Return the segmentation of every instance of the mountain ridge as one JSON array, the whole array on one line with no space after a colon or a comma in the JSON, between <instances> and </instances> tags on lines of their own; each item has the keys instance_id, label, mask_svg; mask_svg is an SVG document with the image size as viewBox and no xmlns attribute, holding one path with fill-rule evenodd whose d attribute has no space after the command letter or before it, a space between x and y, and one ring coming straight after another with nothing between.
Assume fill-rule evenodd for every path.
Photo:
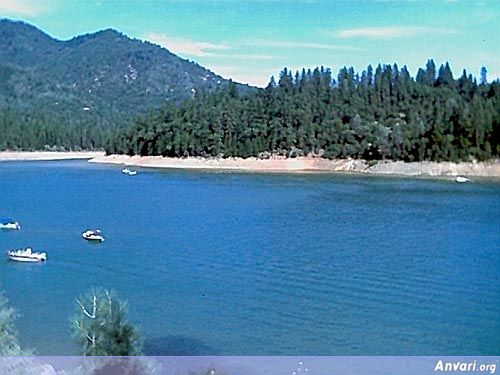
<instances>
[{"instance_id":1,"label":"mountain ridge","mask_svg":"<svg viewBox=\"0 0 500 375\"><path fill-rule=\"evenodd\" d=\"M0 22L0 108L9 108L19 112L41 111L64 118L69 116L77 122L79 118L98 117L105 122L120 123L134 116L144 114L150 109L154 109L169 101L179 103L194 96L195 92L215 90L219 85L226 85L229 81L196 63L180 58L167 49L147 41L131 38L115 29L111 28L76 36L68 40L58 40L29 23L2 18ZM249 89L247 85L236 84L242 90Z\"/></svg>"}]
</instances>

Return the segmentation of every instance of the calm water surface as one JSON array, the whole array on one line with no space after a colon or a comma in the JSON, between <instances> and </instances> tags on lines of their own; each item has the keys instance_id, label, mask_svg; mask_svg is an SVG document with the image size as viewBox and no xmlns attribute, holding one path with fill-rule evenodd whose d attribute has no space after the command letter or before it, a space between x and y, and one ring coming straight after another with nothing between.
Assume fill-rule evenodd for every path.
<instances>
[{"instance_id":1,"label":"calm water surface","mask_svg":"<svg viewBox=\"0 0 500 375\"><path fill-rule=\"evenodd\" d=\"M16 321L23 346L35 348L40 354L76 354L70 335L69 320L75 312L75 298L97 285L116 290L129 304L129 319L142 329L147 354L166 355L431 355L500 355L500 183L483 181L460 185L450 181L364 177L340 175L277 175L142 171L134 178L121 174L118 167L91 165L81 161L0 163L0 216L10 216L23 223L21 232L0 232L0 251L29 246L49 253L46 264L21 264L0 260L0 283L11 303L23 315ZM91 226L101 228L108 240L98 245L82 241L80 233Z\"/></svg>"}]
</instances>

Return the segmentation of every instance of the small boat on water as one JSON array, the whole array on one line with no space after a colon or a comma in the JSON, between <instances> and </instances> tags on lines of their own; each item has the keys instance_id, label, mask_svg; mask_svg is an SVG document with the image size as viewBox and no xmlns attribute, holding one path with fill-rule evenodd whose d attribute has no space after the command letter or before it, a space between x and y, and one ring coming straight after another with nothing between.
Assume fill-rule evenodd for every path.
<instances>
[{"instance_id":1,"label":"small boat on water","mask_svg":"<svg viewBox=\"0 0 500 375\"><path fill-rule=\"evenodd\" d=\"M128 175L131 176L137 175L138 172L130 169L129 168L125 168L121 170L122 172L123 173Z\"/></svg>"},{"instance_id":2,"label":"small boat on water","mask_svg":"<svg viewBox=\"0 0 500 375\"><path fill-rule=\"evenodd\" d=\"M103 236L102 235L100 230L86 230L86 231L82 233L82 236L85 240L90 241L97 241L102 242L105 240Z\"/></svg>"},{"instance_id":3,"label":"small boat on water","mask_svg":"<svg viewBox=\"0 0 500 375\"><path fill-rule=\"evenodd\" d=\"M463 176L457 176L455 181L458 183L463 183L471 181L467 178Z\"/></svg>"},{"instance_id":4,"label":"small boat on water","mask_svg":"<svg viewBox=\"0 0 500 375\"><path fill-rule=\"evenodd\" d=\"M44 262L47 258L47 254L44 252L34 252L31 248L22 249L7 251L7 255L10 260L22 262Z\"/></svg>"},{"instance_id":5,"label":"small boat on water","mask_svg":"<svg viewBox=\"0 0 500 375\"><path fill-rule=\"evenodd\" d=\"M21 228L20 223L9 218L0 218L0 229L11 230L18 230Z\"/></svg>"}]
</instances>

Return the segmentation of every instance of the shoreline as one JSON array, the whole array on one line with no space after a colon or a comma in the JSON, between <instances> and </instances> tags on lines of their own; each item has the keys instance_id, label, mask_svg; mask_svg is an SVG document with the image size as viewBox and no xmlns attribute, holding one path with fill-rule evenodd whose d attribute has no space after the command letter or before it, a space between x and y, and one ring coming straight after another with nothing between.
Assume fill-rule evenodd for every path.
<instances>
[{"instance_id":1,"label":"shoreline","mask_svg":"<svg viewBox=\"0 0 500 375\"><path fill-rule=\"evenodd\" d=\"M44 161L67 160L79 160L92 159L102 157L104 157L105 153L97 151L62 152L58 151L0 151L0 162L13 161Z\"/></svg>"},{"instance_id":2,"label":"shoreline","mask_svg":"<svg viewBox=\"0 0 500 375\"><path fill-rule=\"evenodd\" d=\"M101 155L89 160L90 163L98 163L150 168L196 170L211 170L268 173L302 173L309 172L332 173L358 173L380 175L393 175L411 177L455 177L461 175L471 177L481 177L500 178L500 160L493 160L485 162L464 162L460 163L446 162L419 162L407 163L400 161L380 161L371 167L366 160L346 159L340 159L332 160L310 157L287 158L276 156L266 159L260 159L253 157L245 159L241 158L230 158L224 159L195 157L181 158L176 158L157 156L151 156Z\"/></svg>"}]
</instances>

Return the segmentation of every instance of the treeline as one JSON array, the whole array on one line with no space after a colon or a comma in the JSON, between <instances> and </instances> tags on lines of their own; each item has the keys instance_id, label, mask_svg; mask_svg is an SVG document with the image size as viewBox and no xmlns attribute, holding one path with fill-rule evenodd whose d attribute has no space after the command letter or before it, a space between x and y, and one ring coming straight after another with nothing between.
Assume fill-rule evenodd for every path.
<instances>
[{"instance_id":1,"label":"treeline","mask_svg":"<svg viewBox=\"0 0 500 375\"><path fill-rule=\"evenodd\" d=\"M379 65L374 69L370 66L360 74L352 68L342 68L335 79L329 69L321 68L293 73L285 68L280 74L278 83L273 77L265 89L240 94L233 83L212 93L197 93L194 99L179 106L167 104L157 112L138 119L131 127L117 131L110 139L106 146L107 153L138 155L160 155L174 157L196 156L213 157L267 157L272 153L291 157L311 154L328 158L361 158L369 160L389 159L411 161L433 160L437 161L482 160L498 157L500 150L500 82L486 83L486 69L482 69L480 83L464 70L459 78L455 79L447 62L438 69L433 60L429 60L425 69L420 69L416 77L411 77L406 67L400 68L396 65Z\"/></svg>"},{"instance_id":2,"label":"treeline","mask_svg":"<svg viewBox=\"0 0 500 375\"><path fill-rule=\"evenodd\" d=\"M0 150L27 151L43 150L60 151L73 151L102 149L107 141L114 126L109 123L105 123L94 118L85 121L76 118L70 114L55 116L51 114L40 112L21 113L10 109L2 109L0 113Z\"/></svg>"}]
</instances>

